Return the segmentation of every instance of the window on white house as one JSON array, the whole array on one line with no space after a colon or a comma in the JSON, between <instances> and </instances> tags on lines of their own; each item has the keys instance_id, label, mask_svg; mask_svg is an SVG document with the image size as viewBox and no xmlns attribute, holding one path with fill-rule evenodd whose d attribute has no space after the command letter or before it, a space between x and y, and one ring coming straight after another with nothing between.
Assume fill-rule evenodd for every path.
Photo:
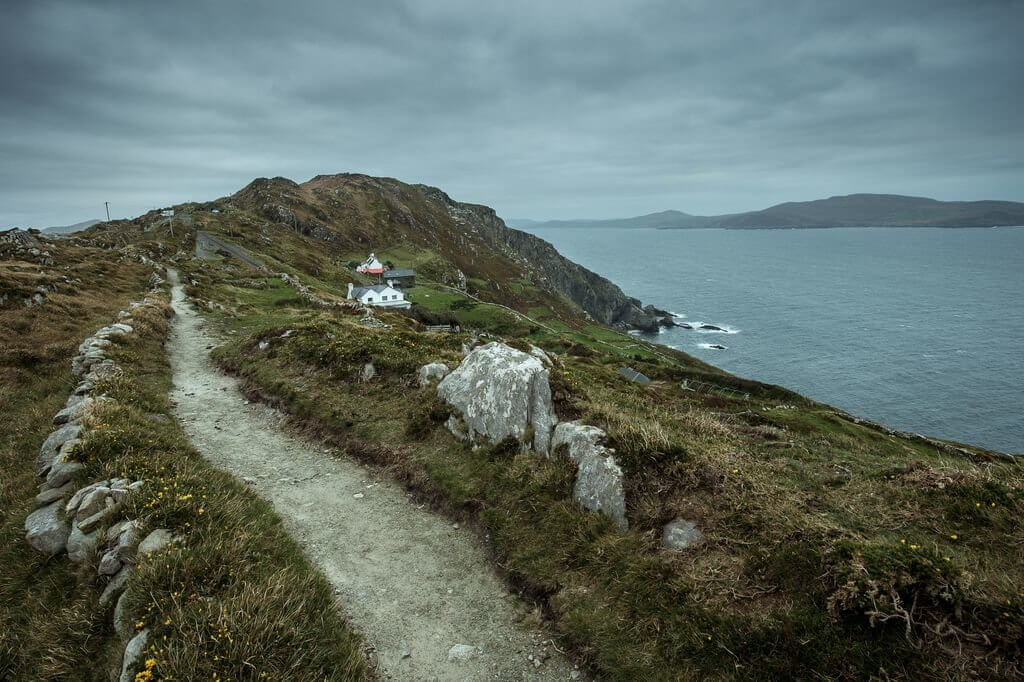
<instances>
[{"instance_id":1,"label":"window on white house","mask_svg":"<svg viewBox=\"0 0 1024 682\"><path fill-rule=\"evenodd\" d=\"M370 303L374 302L374 297L372 296L368 296L366 300L367 300L368 303Z\"/></svg>"}]
</instances>

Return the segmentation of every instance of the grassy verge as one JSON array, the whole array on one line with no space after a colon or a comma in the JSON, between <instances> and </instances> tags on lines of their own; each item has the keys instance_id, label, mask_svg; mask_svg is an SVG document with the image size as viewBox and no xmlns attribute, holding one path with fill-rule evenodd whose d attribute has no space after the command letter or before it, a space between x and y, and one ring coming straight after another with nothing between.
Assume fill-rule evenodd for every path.
<instances>
[{"instance_id":1,"label":"grassy verge","mask_svg":"<svg viewBox=\"0 0 1024 682\"><path fill-rule=\"evenodd\" d=\"M169 528L179 539L155 556L140 556L128 590L127 611L136 629L150 629L151 679L275 679L348 680L369 678L358 637L338 616L329 585L285 532L272 508L236 480L210 467L190 445L169 412L170 371L162 346L168 327L169 306L165 303L133 312L135 332L113 348L111 356L126 372L98 387L117 402L92 411L86 422L91 429L80 454L86 466L81 483L117 475L146 480L144 488L125 499L124 516L141 520L144 534L155 528ZM65 304L78 312L73 317L42 307L34 316L11 310L9 319L21 332L4 338L1 382L5 397L2 455L5 473L0 502L3 511L0 588L0 678L17 680L108 679L108 671L119 665L123 645L112 630L110 613L99 610L97 600L102 584L96 573L96 556L79 568L61 556L48 560L33 552L22 540L24 517L31 509L37 481L32 470L33 457L73 384L68 363L79 341L107 322L143 290L147 272L133 266L117 265L102 282L74 293ZM90 268L110 255L89 254Z\"/></svg>"},{"instance_id":2,"label":"grassy verge","mask_svg":"<svg viewBox=\"0 0 1024 682\"><path fill-rule=\"evenodd\" d=\"M430 360L458 364L463 335L424 335L405 328L367 331L343 316L302 309L265 311L250 303L241 306L248 326L215 354L222 366L245 377L254 395L274 402L354 456L383 467L433 503L462 518L475 518L490 537L498 564L546 608L566 642L599 672L612 679L743 678L968 678L972 675L1013 676L1021 653L1024 538L1018 519L1024 508L1020 467L1004 462L976 462L853 424L824 407L783 389L741 380L682 357L634 354L634 365L655 380L648 388L627 383L616 373L625 353L586 334L547 339L544 347L563 351L552 376L557 408L563 418L580 417L605 429L627 476L629 533L618 534L603 517L582 512L571 503L572 467L561 457L548 458L502 445L471 451L440 427L448 412L429 392L412 390L416 368ZM674 554L659 547L661 525L679 516L696 521L707 540L698 550ZM380 377L362 384L355 379L366 361L374 362ZM687 391L683 380L710 381L721 390ZM206 295L222 295L214 281ZM515 346L538 336L510 339Z\"/></svg>"}]
</instances>

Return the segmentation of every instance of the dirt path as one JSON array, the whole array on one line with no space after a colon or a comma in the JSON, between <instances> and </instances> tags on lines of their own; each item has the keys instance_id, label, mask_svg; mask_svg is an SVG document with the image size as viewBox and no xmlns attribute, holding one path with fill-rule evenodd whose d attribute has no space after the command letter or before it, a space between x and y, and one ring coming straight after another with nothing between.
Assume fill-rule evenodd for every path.
<instances>
[{"instance_id":1,"label":"dirt path","mask_svg":"<svg viewBox=\"0 0 1024 682\"><path fill-rule=\"evenodd\" d=\"M522 622L529 608L507 591L490 566L479 538L414 503L403 489L355 463L332 456L324 448L293 438L282 429L283 414L261 404L249 404L238 392L235 380L220 373L207 357L213 343L200 316L187 304L176 274L172 272L173 306L177 313L169 344L174 381L173 398L176 414L196 448L214 464L250 482L260 494L272 502L290 532L334 585L340 610L363 633L377 655L381 679L414 680L573 680L580 674L546 642L550 637ZM453 660L449 650L456 645L474 647L466 660ZM537 668L530 657L545 659Z\"/></svg>"}]
</instances>

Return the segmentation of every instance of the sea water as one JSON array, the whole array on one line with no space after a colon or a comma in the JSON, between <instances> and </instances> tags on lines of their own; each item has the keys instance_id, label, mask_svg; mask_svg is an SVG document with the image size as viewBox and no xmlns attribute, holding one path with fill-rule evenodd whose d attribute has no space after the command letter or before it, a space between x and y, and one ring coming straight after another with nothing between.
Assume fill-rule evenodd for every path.
<instances>
[{"instance_id":1,"label":"sea water","mask_svg":"<svg viewBox=\"0 0 1024 682\"><path fill-rule=\"evenodd\" d=\"M1024 228L962 229L902 228L858 228L782 230L667 230L572 227L531 229L571 259L615 281L627 294L679 314L681 322L722 326L724 333L669 329L650 339L677 348L737 375L785 386L812 398L893 427L1016 453L1024 451Z\"/></svg>"}]
</instances>

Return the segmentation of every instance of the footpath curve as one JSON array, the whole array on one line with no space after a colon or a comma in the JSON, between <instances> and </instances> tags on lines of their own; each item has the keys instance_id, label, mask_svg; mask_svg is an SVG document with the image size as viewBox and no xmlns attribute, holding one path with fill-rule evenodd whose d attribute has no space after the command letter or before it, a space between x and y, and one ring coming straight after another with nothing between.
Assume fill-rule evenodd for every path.
<instances>
[{"instance_id":1,"label":"footpath curve","mask_svg":"<svg viewBox=\"0 0 1024 682\"><path fill-rule=\"evenodd\" d=\"M334 457L324 448L291 436L283 429L284 415L264 405L248 403L239 392L235 380L219 372L207 355L215 341L199 315L187 301L176 272L169 271L176 317L168 345L174 380L172 396L176 415L195 447L211 462L248 482L277 509L287 528L336 589L339 609L364 635L373 652L381 679L410 680L574 680L583 677L549 642L551 636L528 625L529 606L508 591L493 570L480 539L414 502L400 486L349 460Z\"/></svg>"}]
</instances>

